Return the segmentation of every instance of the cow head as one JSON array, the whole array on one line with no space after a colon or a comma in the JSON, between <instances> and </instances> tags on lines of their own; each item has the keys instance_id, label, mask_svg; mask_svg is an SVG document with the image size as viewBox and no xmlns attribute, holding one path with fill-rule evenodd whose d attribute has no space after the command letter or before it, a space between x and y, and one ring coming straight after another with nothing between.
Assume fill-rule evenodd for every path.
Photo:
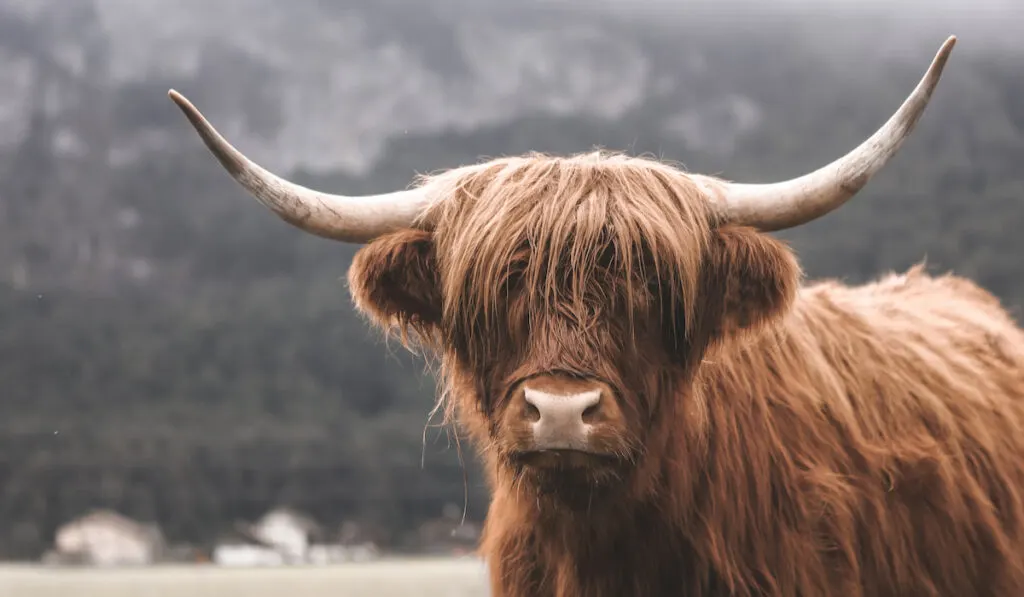
<instances>
[{"instance_id":1,"label":"cow head","mask_svg":"<svg viewBox=\"0 0 1024 597\"><path fill-rule=\"evenodd\" d=\"M748 226L720 223L705 197L708 187L666 165L614 154L596 153L566 157L527 155L454 170L426 179L421 187L442 199L429 207L430 230L404 229L379 236L356 253L348 280L358 308L383 327L424 342L441 356L446 402L507 474L549 489L575 484L611 488L671 435L663 426L680 406L666 397L677 396L710 346L744 331L754 331L784 310L797 288L799 271L794 257L782 244Z\"/></svg>"},{"instance_id":2,"label":"cow head","mask_svg":"<svg viewBox=\"0 0 1024 597\"><path fill-rule=\"evenodd\" d=\"M835 209L859 191L891 158L911 132L930 99L954 43L949 38L908 100L876 133L844 157L799 178L773 184L740 184L684 172L657 162L601 152L560 158L536 154L490 161L425 177L410 190L369 197L330 196L287 182L251 162L223 139L189 102L172 90L171 94L217 158L240 184L283 219L315 235L362 244L348 275L356 306L382 328L422 342L441 356L444 403L473 434L499 477L551 494L569 494L573 486L614 490L624 479L652 465L650 456L671 439L688 383L708 352L740 335L755 333L787 310L799 285L800 269L789 249L763 232L797 226Z\"/></svg>"}]
</instances>

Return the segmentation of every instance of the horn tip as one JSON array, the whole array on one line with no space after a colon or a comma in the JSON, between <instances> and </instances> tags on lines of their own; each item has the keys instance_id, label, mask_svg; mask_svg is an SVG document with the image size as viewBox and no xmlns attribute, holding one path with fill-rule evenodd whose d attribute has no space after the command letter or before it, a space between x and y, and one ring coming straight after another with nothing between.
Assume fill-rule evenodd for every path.
<instances>
[{"instance_id":1,"label":"horn tip","mask_svg":"<svg viewBox=\"0 0 1024 597\"><path fill-rule=\"evenodd\" d=\"M198 131L206 137L204 129L212 128L206 121L198 109L184 96L175 90L171 88L168 92L168 96L179 108Z\"/></svg>"},{"instance_id":2,"label":"horn tip","mask_svg":"<svg viewBox=\"0 0 1024 597\"><path fill-rule=\"evenodd\" d=\"M934 86L937 82L946 64L957 41L957 35L949 35L936 54L926 76L930 86Z\"/></svg>"},{"instance_id":3,"label":"horn tip","mask_svg":"<svg viewBox=\"0 0 1024 597\"><path fill-rule=\"evenodd\" d=\"M179 107L193 127L210 150L225 168L234 176L245 170L245 158L238 153L214 128L190 101L174 89L169 89L167 93L170 99Z\"/></svg>"},{"instance_id":4,"label":"horn tip","mask_svg":"<svg viewBox=\"0 0 1024 597\"><path fill-rule=\"evenodd\" d=\"M176 90L172 88L168 90L167 94L170 99L182 109L186 109L190 107L191 103L180 93Z\"/></svg>"},{"instance_id":5,"label":"horn tip","mask_svg":"<svg viewBox=\"0 0 1024 597\"><path fill-rule=\"evenodd\" d=\"M950 54L958 39L956 35L950 35L944 42L937 53L937 57L943 60L947 58Z\"/></svg>"}]
</instances>

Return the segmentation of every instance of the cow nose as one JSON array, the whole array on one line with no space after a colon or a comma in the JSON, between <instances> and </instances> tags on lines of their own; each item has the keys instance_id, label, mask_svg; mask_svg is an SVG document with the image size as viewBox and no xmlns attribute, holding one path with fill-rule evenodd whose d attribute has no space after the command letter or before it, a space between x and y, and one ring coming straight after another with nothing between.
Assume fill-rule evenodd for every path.
<instances>
[{"instance_id":1,"label":"cow nose","mask_svg":"<svg viewBox=\"0 0 1024 597\"><path fill-rule=\"evenodd\" d=\"M524 398L527 405L526 416L532 420L535 441L539 447L549 449L583 449L586 445L586 440L593 422L599 414L602 401L602 391L597 389L568 394L559 394L524 388Z\"/></svg>"}]
</instances>

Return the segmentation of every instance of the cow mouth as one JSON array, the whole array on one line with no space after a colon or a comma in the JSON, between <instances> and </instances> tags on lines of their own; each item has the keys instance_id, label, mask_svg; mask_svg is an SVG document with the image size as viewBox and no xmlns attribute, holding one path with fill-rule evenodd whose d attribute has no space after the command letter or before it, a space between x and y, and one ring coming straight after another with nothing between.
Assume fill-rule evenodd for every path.
<instances>
[{"instance_id":1,"label":"cow mouth","mask_svg":"<svg viewBox=\"0 0 1024 597\"><path fill-rule=\"evenodd\" d=\"M629 468L627 460L612 454L575 449L535 449L516 452L510 455L515 477L537 492L537 496L546 496L556 500L562 506L578 509L589 507L607 492L623 486L623 480L628 477Z\"/></svg>"},{"instance_id":2,"label":"cow mouth","mask_svg":"<svg viewBox=\"0 0 1024 597\"><path fill-rule=\"evenodd\" d=\"M618 464L621 460L614 455L578 449L557 448L559 449L540 449L519 451L512 455L512 460L518 465L532 468L547 469L555 468L576 469L599 468Z\"/></svg>"}]
</instances>

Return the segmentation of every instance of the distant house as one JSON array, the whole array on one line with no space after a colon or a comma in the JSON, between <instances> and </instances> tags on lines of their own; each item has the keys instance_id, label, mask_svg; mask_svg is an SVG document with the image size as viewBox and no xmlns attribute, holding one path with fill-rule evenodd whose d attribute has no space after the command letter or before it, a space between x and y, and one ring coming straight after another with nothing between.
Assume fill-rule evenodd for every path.
<instances>
[{"instance_id":1,"label":"distant house","mask_svg":"<svg viewBox=\"0 0 1024 597\"><path fill-rule=\"evenodd\" d=\"M165 544L162 533L157 526L138 522L116 512L108 510L97 510L64 525L57 530L55 538L56 560L63 562L76 562L98 566L115 566L148 565L158 560Z\"/></svg>"},{"instance_id":2,"label":"distant house","mask_svg":"<svg viewBox=\"0 0 1024 597\"><path fill-rule=\"evenodd\" d=\"M316 537L322 533L318 524L310 518L288 508L281 507L270 511L248 528L249 534L263 544L271 547L280 552L287 562L294 563L306 561L310 546Z\"/></svg>"},{"instance_id":3,"label":"distant house","mask_svg":"<svg viewBox=\"0 0 1024 597\"><path fill-rule=\"evenodd\" d=\"M235 567L251 567L280 566L286 563L282 554L272 547L238 537L221 540L213 550L212 559L213 563L220 566Z\"/></svg>"},{"instance_id":4,"label":"distant house","mask_svg":"<svg viewBox=\"0 0 1024 597\"><path fill-rule=\"evenodd\" d=\"M234 528L221 533L211 554L211 561L218 566L246 567L279 566L285 563L281 554L271 546L267 545L251 535L251 525L239 522L235 524Z\"/></svg>"},{"instance_id":5,"label":"distant house","mask_svg":"<svg viewBox=\"0 0 1024 597\"><path fill-rule=\"evenodd\" d=\"M297 564L326 565L349 561L363 561L376 558L378 554L376 547L371 543L349 545L325 540L324 528L310 518L291 509L282 507L270 511L254 523L237 523L232 531L221 536L212 554L213 562L219 565L249 567L293 565Z\"/></svg>"}]
</instances>

